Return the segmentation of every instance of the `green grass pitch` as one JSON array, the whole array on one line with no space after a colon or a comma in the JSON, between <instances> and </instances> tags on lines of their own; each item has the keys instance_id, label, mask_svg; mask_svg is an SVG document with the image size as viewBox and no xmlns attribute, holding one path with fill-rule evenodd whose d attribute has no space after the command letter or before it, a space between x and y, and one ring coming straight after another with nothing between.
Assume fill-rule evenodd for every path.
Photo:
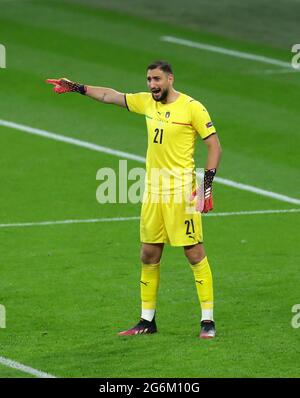
<instances>
[{"instance_id":1,"label":"green grass pitch","mask_svg":"<svg viewBox=\"0 0 300 398\"><path fill-rule=\"evenodd\" d=\"M0 329L0 355L59 377L299 377L300 329L291 328L292 306L299 303L299 213L284 213L203 218L206 249L213 269L215 290L215 314L218 336L212 341L199 341L199 308L192 274L181 249L166 247L163 257L157 319L159 330L157 335L120 338L116 332L132 325L139 318L139 220L64 225L0 228L1 265L0 270L0 303L6 307L6 328ZM299 197L299 99L300 73L277 73L279 67L185 47L160 41L160 36L169 35L289 61L291 52L257 40L249 41L229 35L207 33L158 21L128 15L78 2L27 1L1 3L0 22L0 41L7 48L7 69L0 69L0 118L143 156L146 150L146 132L143 118L116 107L101 104L77 95L56 96L44 82L45 78L65 76L80 82L111 87L124 92L145 91L145 66L155 58L168 59L174 65L176 88L202 101L208 108L217 127L223 148L223 157L218 176L294 197ZM102 167L118 168L118 158L0 126L1 167L0 224L61 220L139 216L140 206L132 204L99 205L96 200L96 171ZM290 209L296 205L215 183L215 212ZM0 365L0 377L31 377L25 373ZM196 155L198 168L204 166L205 146L199 141ZM128 161L130 167L141 167L140 162Z\"/></svg>"}]
</instances>

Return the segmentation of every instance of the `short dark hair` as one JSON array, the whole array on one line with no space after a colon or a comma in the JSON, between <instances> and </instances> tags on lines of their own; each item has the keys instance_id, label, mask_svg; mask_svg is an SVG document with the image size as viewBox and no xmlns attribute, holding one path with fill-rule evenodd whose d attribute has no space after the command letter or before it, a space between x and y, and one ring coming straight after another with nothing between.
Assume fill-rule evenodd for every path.
<instances>
[{"instance_id":1,"label":"short dark hair","mask_svg":"<svg viewBox=\"0 0 300 398\"><path fill-rule=\"evenodd\" d=\"M147 71L150 70L157 69L157 68L167 73L173 74L172 67L170 63L166 61L162 60L158 60L153 62L147 67Z\"/></svg>"}]
</instances>

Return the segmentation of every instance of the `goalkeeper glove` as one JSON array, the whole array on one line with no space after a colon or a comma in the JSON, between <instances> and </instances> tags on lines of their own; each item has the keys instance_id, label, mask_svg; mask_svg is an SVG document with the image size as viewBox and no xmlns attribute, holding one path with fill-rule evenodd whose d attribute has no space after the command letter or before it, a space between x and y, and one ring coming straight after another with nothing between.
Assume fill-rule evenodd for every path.
<instances>
[{"instance_id":1,"label":"goalkeeper glove","mask_svg":"<svg viewBox=\"0 0 300 398\"><path fill-rule=\"evenodd\" d=\"M53 84L54 86L53 90L57 93L60 94L70 92L77 92L83 95L87 94L86 93L86 86L83 85L75 82L73 82L65 78L61 78L59 79L48 79L47 78L46 83Z\"/></svg>"},{"instance_id":2,"label":"goalkeeper glove","mask_svg":"<svg viewBox=\"0 0 300 398\"><path fill-rule=\"evenodd\" d=\"M204 184L203 193L200 186L192 193L191 199L193 200L196 196L197 198L196 204L195 206L197 211L204 213L206 213L209 211L213 210L213 204L212 187L213 179L216 173L216 169L206 169L204 175Z\"/></svg>"}]
</instances>

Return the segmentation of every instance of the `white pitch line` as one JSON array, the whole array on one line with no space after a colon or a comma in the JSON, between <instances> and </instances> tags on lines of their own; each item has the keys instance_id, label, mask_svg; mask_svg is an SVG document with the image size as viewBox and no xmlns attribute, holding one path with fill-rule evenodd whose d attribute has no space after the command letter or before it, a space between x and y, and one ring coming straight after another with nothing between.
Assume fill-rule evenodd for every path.
<instances>
[{"instance_id":1,"label":"white pitch line","mask_svg":"<svg viewBox=\"0 0 300 398\"><path fill-rule=\"evenodd\" d=\"M16 369L24 373L30 374L35 376L39 378L55 378L57 377L47 373L46 373L28 366L22 364L18 362L0 356L0 364L1 364L10 368Z\"/></svg>"},{"instance_id":2,"label":"white pitch line","mask_svg":"<svg viewBox=\"0 0 300 398\"><path fill-rule=\"evenodd\" d=\"M146 161L145 157L134 154L113 149L77 139L47 131L0 119L0 126L3 126L14 129L31 134L74 145L96 151L127 159L134 160L141 163L145 163ZM255 193L264 196L271 197L271 198L286 202L300 205L300 200L295 198L269 191L263 189L248 185L235 182L235 181L219 177L215 177L215 181L221 184L233 187L239 189Z\"/></svg>"},{"instance_id":3,"label":"white pitch line","mask_svg":"<svg viewBox=\"0 0 300 398\"><path fill-rule=\"evenodd\" d=\"M120 221L124 221L137 220L141 218L136 216L134 217L125 217L107 218L85 219L77 219L79 220L72 219L68 220L48 221L34 222L20 223L16 223L0 224L0 228L22 227L41 226L57 225L68 224L89 223L109 222Z\"/></svg>"},{"instance_id":4,"label":"white pitch line","mask_svg":"<svg viewBox=\"0 0 300 398\"><path fill-rule=\"evenodd\" d=\"M300 71L300 69L289 69L283 68L281 69L274 69L256 70L251 70L243 71L242 73L246 75L277 75L288 74L299 73Z\"/></svg>"},{"instance_id":5,"label":"white pitch line","mask_svg":"<svg viewBox=\"0 0 300 398\"><path fill-rule=\"evenodd\" d=\"M235 188L246 191L251 192L264 196L279 200L281 201L295 204L300 205L300 200L295 198L291 198L291 197L262 189L250 185L239 183L234 181L219 177L215 177L216 182Z\"/></svg>"},{"instance_id":6,"label":"white pitch line","mask_svg":"<svg viewBox=\"0 0 300 398\"><path fill-rule=\"evenodd\" d=\"M85 141L54 133L24 125L0 119L0 125L10 128L25 132L31 134L40 136L54 140L82 147L99 152L106 153L115 156L138 161L139 162L145 163L146 159L140 156L102 146Z\"/></svg>"},{"instance_id":7,"label":"white pitch line","mask_svg":"<svg viewBox=\"0 0 300 398\"><path fill-rule=\"evenodd\" d=\"M280 74L295 73L300 72L300 70L295 68L293 69L289 69L291 70L285 69L277 69L273 70L269 69L262 71L258 72L260 73L269 74Z\"/></svg>"},{"instance_id":8,"label":"white pitch line","mask_svg":"<svg viewBox=\"0 0 300 398\"><path fill-rule=\"evenodd\" d=\"M259 210L249 211L229 212L217 213L211 212L206 214L202 214L202 216L209 217L207 216L216 217L230 216L247 215L255 215L268 214L287 213L293 213L300 212L300 208L296 208L298 209L292 209L272 210Z\"/></svg>"},{"instance_id":9,"label":"white pitch line","mask_svg":"<svg viewBox=\"0 0 300 398\"><path fill-rule=\"evenodd\" d=\"M123 217L107 218L85 219L76 219L53 221L32 222L20 223L16 223L0 224L0 228L8 228L25 227L40 226L59 225L74 224L89 223L112 222L139 220L141 218L138 216L134 216L132 217ZM223 212L217 213L211 212L206 214L202 214L202 216L207 217L222 217L227 216L250 215L270 214L285 213L293 213L300 212L300 208L296 209L269 210L240 211L238 212Z\"/></svg>"},{"instance_id":10,"label":"white pitch line","mask_svg":"<svg viewBox=\"0 0 300 398\"><path fill-rule=\"evenodd\" d=\"M163 41L181 45L185 46L222 54L243 59L275 65L287 68L293 68L291 63L272 58L255 54L233 50L228 49L221 47L216 46L184 39L171 36L162 36L161 39Z\"/></svg>"}]
</instances>

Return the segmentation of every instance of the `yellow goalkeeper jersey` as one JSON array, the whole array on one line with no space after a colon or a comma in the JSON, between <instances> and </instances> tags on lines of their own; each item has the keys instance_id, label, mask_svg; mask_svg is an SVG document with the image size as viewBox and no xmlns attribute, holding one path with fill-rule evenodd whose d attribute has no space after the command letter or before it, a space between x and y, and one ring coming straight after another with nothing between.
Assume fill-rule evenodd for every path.
<instances>
[{"instance_id":1,"label":"yellow goalkeeper jersey","mask_svg":"<svg viewBox=\"0 0 300 398\"><path fill-rule=\"evenodd\" d=\"M200 102L180 92L178 97L174 102L166 104L155 101L152 97L151 93L143 92L132 94L126 94L125 97L128 110L145 116L146 120L148 135L148 145L146 163L146 189L152 193L159 193L172 194L184 191L187 186L190 186L193 190L195 186L195 171L194 152L196 139L199 134L202 139L205 139L216 132L210 117L205 107Z\"/></svg>"}]
</instances>

